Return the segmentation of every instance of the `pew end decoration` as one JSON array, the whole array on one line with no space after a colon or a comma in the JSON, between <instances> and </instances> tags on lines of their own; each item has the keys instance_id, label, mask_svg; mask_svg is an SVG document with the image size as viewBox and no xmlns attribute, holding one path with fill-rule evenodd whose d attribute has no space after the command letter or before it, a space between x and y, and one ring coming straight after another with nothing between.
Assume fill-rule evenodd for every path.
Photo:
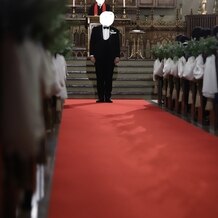
<instances>
[{"instance_id":1,"label":"pew end decoration","mask_svg":"<svg viewBox=\"0 0 218 218\"><path fill-rule=\"evenodd\" d=\"M210 36L206 38L201 38L198 40L192 39L184 43L178 42L171 42L161 45L156 45L152 50L153 56L155 59L153 69L153 79L157 85L157 92L158 104L165 107L169 110L173 110L177 113L185 117L190 118L202 125L208 120L209 120L212 129L218 128L215 123L218 118L216 110L218 104L216 97L218 92L217 71L217 60L218 42L217 38L213 36Z\"/></svg>"},{"instance_id":2,"label":"pew end decoration","mask_svg":"<svg viewBox=\"0 0 218 218\"><path fill-rule=\"evenodd\" d=\"M175 41L176 42L169 42L165 44L161 45L157 45L153 47L152 52L153 55L155 59L154 66L153 77L159 76L163 76L165 75L164 71L163 73L159 71L157 73L156 67L157 69L157 62L163 62L165 66L165 64L169 64L169 62L174 63L176 62L183 57L187 62L190 57L191 57L195 59L201 54L205 63L206 59L206 58L214 54L216 54L216 51L218 47L218 40L214 37L209 37L205 38L202 38L198 41L192 39L184 43L179 42ZM174 76L176 76L175 73ZM179 76L182 77L182 75Z\"/></svg>"},{"instance_id":3,"label":"pew end decoration","mask_svg":"<svg viewBox=\"0 0 218 218\"><path fill-rule=\"evenodd\" d=\"M185 52L183 44L179 42L170 42L163 45L156 45L152 50L153 56L155 57L153 75L153 80L155 81L159 75L161 78L162 76L166 77L169 74L175 75L175 70L176 72L179 71L175 69L175 64L177 67L177 62L180 57L184 56ZM172 70L171 68L172 65Z\"/></svg>"}]
</instances>

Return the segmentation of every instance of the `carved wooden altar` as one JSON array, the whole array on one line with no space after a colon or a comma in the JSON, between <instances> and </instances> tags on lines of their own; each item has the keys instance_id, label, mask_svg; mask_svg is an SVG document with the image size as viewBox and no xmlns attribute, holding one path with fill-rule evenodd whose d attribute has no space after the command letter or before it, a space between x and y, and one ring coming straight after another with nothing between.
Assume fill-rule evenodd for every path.
<instances>
[{"instance_id":1,"label":"carved wooden altar","mask_svg":"<svg viewBox=\"0 0 218 218\"><path fill-rule=\"evenodd\" d=\"M152 59L151 48L157 44L167 43L167 42L175 40L175 37L180 34L184 34L184 27L176 25L162 25L161 22L158 24L152 23L152 21L141 21L133 22L129 19L116 18L113 25L120 31L121 53L121 58L126 59L131 56L131 52L134 45L134 42L131 33L132 30L137 29L144 32L143 36L140 39L141 55L147 59ZM79 58L84 58L88 57L89 47L88 42L89 44L90 31L93 25L89 26L86 18L79 18L69 19L68 17L67 22L71 23L70 29L72 37L73 48L72 53L72 57Z\"/></svg>"},{"instance_id":2,"label":"carved wooden altar","mask_svg":"<svg viewBox=\"0 0 218 218\"><path fill-rule=\"evenodd\" d=\"M120 32L121 52L121 59L128 59L131 55L135 45L132 30L137 30L145 33L140 36L137 43L140 48L140 54L138 58L153 59L151 51L153 46L157 44L167 43L168 42L174 40L177 35L185 33L185 29L184 22L179 19L178 10L176 10L174 21L165 21L164 14L154 19L154 12L153 7L160 7L171 8L175 7L175 0L130 0L125 0L126 4L124 9L123 4L123 0L114 1L114 0L105 1L110 4L115 15L115 20L113 24ZM87 58L89 55L89 45L90 35L92 27L98 23L98 18L87 16L87 9L93 1L81 0L83 1L75 0L73 5L69 3L68 7L68 12L66 15L66 20L70 25L70 29L72 37L73 48L72 53L72 57L77 58ZM140 14L140 11L145 7L152 7L147 10L146 14Z\"/></svg>"}]
</instances>

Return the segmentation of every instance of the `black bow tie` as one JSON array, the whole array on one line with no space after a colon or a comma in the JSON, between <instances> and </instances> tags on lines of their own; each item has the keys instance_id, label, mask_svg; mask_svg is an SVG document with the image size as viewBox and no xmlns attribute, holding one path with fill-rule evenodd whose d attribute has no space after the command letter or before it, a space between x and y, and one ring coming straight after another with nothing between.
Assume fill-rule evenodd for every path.
<instances>
[{"instance_id":1,"label":"black bow tie","mask_svg":"<svg viewBox=\"0 0 218 218\"><path fill-rule=\"evenodd\" d=\"M103 27L103 29L109 29L109 27L105 27L107 26Z\"/></svg>"}]
</instances>

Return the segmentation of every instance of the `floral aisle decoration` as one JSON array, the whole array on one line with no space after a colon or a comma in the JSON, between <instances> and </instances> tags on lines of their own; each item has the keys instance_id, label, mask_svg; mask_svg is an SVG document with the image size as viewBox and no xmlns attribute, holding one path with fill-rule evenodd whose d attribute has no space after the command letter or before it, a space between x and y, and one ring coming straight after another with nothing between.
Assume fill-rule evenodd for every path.
<instances>
[{"instance_id":1,"label":"floral aisle decoration","mask_svg":"<svg viewBox=\"0 0 218 218\"><path fill-rule=\"evenodd\" d=\"M155 58L153 71L153 75L154 81L156 76L165 76L170 72L172 73L171 74L175 76L183 77L183 73L180 67L187 64L188 60L188 59L192 59L188 61L194 62L192 65L193 70L196 62L196 59L199 55L203 57L204 63L206 60L206 58L215 53L217 49L218 45L218 40L214 37L209 37L207 38L201 38L199 41L193 40L188 41L184 43L178 42L170 42L163 45L157 45L153 47L152 51L153 55ZM178 73L176 76L175 70L175 64L177 63L179 70L178 68ZM161 72L161 69L165 71L164 66L167 70L167 72ZM170 70L171 66L174 66L174 70L172 69ZM166 64L170 64L170 66L165 66ZM193 78L193 75L190 75L190 78Z\"/></svg>"},{"instance_id":2,"label":"floral aisle decoration","mask_svg":"<svg viewBox=\"0 0 218 218\"><path fill-rule=\"evenodd\" d=\"M214 98L214 94L218 92L216 74L216 70L215 66L216 64L215 59L215 55L217 51L218 47L218 41L216 37L211 36L206 38L201 38L198 41L193 39L184 43L178 42L170 42L163 45L156 45L152 50L153 55L155 58L153 72L153 77L154 81L159 77L165 78L172 74L175 79L175 77L184 78L191 81L194 80L203 79L203 83L202 92L203 96L207 97Z\"/></svg>"}]
</instances>

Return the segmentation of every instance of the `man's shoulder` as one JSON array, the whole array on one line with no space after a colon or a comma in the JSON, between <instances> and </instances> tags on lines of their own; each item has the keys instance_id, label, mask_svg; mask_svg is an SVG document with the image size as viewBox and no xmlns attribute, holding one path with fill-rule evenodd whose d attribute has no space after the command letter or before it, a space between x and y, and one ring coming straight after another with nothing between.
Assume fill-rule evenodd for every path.
<instances>
[{"instance_id":1,"label":"man's shoulder","mask_svg":"<svg viewBox=\"0 0 218 218\"><path fill-rule=\"evenodd\" d=\"M96 35L97 34L98 35L102 30L102 25L96 25L98 26L94 26L92 29L92 35Z\"/></svg>"},{"instance_id":2,"label":"man's shoulder","mask_svg":"<svg viewBox=\"0 0 218 218\"><path fill-rule=\"evenodd\" d=\"M116 27L112 26L110 28L111 30L119 33L119 31Z\"/></svg>"},{"instance_id":3,"label":"man's shoulder","mask_svg":"<svg viewBox=\"0 0 218 218\"><path fill-rule=\"evenodd\" d=\"M96 31L102 28L102 25L96 25L98 26L94 26L93 29L95 31Z\"/></svg>"}]
</instances>

